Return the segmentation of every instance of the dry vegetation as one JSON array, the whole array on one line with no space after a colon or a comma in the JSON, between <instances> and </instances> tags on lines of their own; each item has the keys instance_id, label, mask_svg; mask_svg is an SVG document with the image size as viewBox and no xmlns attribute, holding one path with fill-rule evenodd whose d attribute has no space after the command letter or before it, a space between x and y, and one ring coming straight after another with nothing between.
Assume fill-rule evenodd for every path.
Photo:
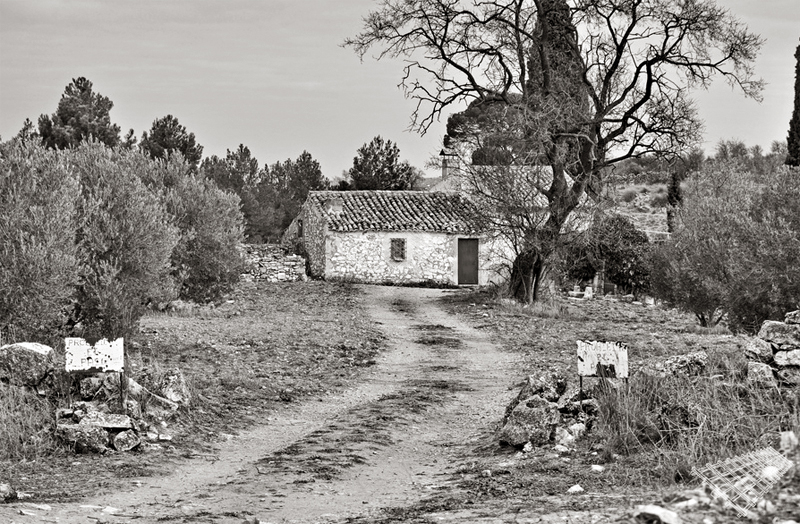
<instances>
[{"instance_id":1,"label":"dry vegetation","mask_svg":"<svg viewBox=\"0 0 800 524\"><path fill-rule=\"evenodd\" d=\"M11 482L17 490L32 494L35 500L69 500L118 488L129 477L149 475L169 470L173 460L202 453L208 444L265 419L276 406L345 387L363 368L370 366L383 343L382 336L369 325L361 307L359 292L349 285L318 282L288 284L242 284L218 306L146 315L141 322L141 334L127 344L134 379L145 385L157 382L158 374L176 366L182 370L193 393L192 403L164 423L173 440L147 450L124 454L76 455L53 440L55 405L43 406L44 401L14 388L0 388L0 444L8 451L0 463L0 479Z\"/></svg>"}]
</instances>

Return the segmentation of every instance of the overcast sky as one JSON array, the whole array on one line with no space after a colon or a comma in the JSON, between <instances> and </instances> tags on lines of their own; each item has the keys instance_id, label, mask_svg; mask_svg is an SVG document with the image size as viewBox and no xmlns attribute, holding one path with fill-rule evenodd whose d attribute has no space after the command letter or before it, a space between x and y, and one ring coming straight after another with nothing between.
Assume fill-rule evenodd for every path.
<instances>
[{"instance_id":1,"label":"overcast sky","mask_svg":"<svg viewBox=\"0 0 800 524\"><path fill-rule=\"evenodd\" d=\"M402 65L400 61L360 61L351 50L340 47L342 40L360 31L361 19L373 4L372 0L0 0L0 135L5 140L17 133L26 117L35 122L41 113L52 114L70 79L84 76L93 82L95 90L115 102L110 118L126 132L132 127L138 138L156 119L172 113L204 147L204 156L221 155L241 144L248 146L261 165L298 157L306 149L321 163L324 175L334 179L351 166L356 149L378 134L399 144L401 156L420 168L439 151L445 122L435 125L424 138L407 130L413 104L398 87ZM768 150L772 140L785 140L793 105L795 49L800 41L800 0L718 0L767 40L755 68L768 83L762 104L743 97L721 82L696 97L706 124L705 149L710 152L719 139L736 138Z\"/></svg>"}]
</instances>

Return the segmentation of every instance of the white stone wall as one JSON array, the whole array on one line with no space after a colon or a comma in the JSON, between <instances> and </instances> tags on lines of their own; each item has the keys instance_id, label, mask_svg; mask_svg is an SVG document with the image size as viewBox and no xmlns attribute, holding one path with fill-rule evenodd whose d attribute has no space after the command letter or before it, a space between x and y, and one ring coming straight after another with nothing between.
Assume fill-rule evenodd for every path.
<instances>
[{"instance_id":1,"label":"white stone wall","mask_svg":"<svg viewBox=\"0 0 800 524\"><path fill-rule=\"evenodd\" d=\"M430 282L453 285L457 285L457 238L475 238L442 233L406 232L329 232L325 247L326 270L325 279L339 279L375 283L393 282L398 284L407 283ZM479 245L479 284L485 284L496 279L496 272L491 259L492 255L489 243L480 240ZM401 238L406 240L406 260L393 262L390 251L391 239Z\"/></svg>"}]
</instances>

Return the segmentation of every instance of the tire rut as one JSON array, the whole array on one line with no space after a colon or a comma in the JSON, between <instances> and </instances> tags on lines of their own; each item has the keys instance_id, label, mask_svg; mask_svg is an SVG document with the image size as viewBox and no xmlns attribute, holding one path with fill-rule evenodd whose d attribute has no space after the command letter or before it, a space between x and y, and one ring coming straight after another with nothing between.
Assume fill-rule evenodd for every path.
<instances>
[{"instance_id":1,"label":"tire rut","mask_svg":"<svg viewBox=\"0 0 800 524\"><path fill-rule=\"evenodd\" d=\"M411 505L441 488L449 489L453 472L474 448L486 444L512 393L508 391L515 357L500 350L481 333L443 311L435 302L446 291L414 288L363 286L368 314L388 337L389 347L357 386L338 395L324 396L271 415L266 424L231 438L211 458L189 460L168 477L137 479L142 485L130 491L98 496L81 504L56 504L47 516L63 523L95 521L109 523L138 522L178 522L241 523L243 519L256 517L262 522L286 523L337 522L378 518L385 508L400 508ZM12 521L26 524L42 520L17 514ZM118 508L116 515L102 511L106 507Z\"/></svg>"}]
</instances>

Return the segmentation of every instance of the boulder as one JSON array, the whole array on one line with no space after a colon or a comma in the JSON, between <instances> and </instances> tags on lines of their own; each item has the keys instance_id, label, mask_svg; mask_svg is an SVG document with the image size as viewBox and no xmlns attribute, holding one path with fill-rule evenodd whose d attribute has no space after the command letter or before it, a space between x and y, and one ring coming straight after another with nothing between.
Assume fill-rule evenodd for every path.
<instances>
[{"instance_id":1,"label":"boulder","mask_svg":"<svg viewBox=\"0 0 800 524\"><path fill-rule=\"evenodd\" d=\"M749 359L767 363L771 362L773 359L773 354L775 349L771 343L762 339L755 337L749 337L745 349L745 357Z\"/></svg>"},{"instance_id":2,"label":"boulder","mask_svg":"<svg viewBox=\"0 0 800 524\"><path fill-rule=\"evenodd\" d=\"M796 310L785 314L785 323L788 324L796 325L800 324L800 310Z\"/></svg>"},{"instance_id":3,"label":"boulder","mask_svg":"<svg viewBox=\"0 0 800 524\"><path fill-rule=\"evenodd\" d=\"M777 382L773 374L772 368L767 364L760 362L748 361L747 366L747 381L752 384L765 387L777 387Z\"/></svg>"},{"instance_id":4,"label":"boulder","mask_svg":"<svg viewBox=\"0 0 800 524\"><path fill-rule=\"evenodd\" d=\"M679 515L675 512L666 509L656 505L641 505L636 507L634 515L636 522L651 524L681 524L682 521Z\"/></svg>"},{"instance_id":5,"label":"boulder","mask_svg":"<svg viewBox=\"0 0 800 524\"><path fill-rule=\"evenodd\" d=\"M779 366L783 367L788 366L800 366L800 349L796 349L789 351L780 351L774 354L775 363Z\"/></svg>"},{"instance_id":6,"label":"boulder","mask_svg":"<svg viewBox=\"0 0 800 524\"><path fill-rule=\"evenodd\" d=\"M188 405L191 399L191 394L183 374L179 368L174 368L165 372L160 384L160 389L164 397L170 401L180 405Z\"/></svg>"},{"instance_id":7,"label":"boulder","mask_svg":"<svg viewBox=\"0 0 800 524\"><path fill-rule=\"evenodd\" d=\"M122 451L123 452L132 450L141 444L141 440L135 432L131 430L126 430L119 433L113 437L112 442L113 447L118 451Z\"/></svg>"},{"instance_id":8,"label":"boulder","mask_svg":"<svg viewBox=\"0 0 800 524\"><path fill-rule=\"evenodd\" d=\"M108 439L108 433L101 426L89 424L58 424L56 430L56 435L63 440L75 446L77 452L103 452L107 451Z\"/></svg>"},{"instance_id":9,"label":"boulder","mask_svg":"<svg viewBox=\"0 0 800 524\"><path fill-rule=\"evenodd\" d=\"M95 425L107 429L130 429L134 426L129 416L119 414L103 413L96 411L84 414L79 423L81 425Z\"/></svg>"},{"instance_id":10,"label":"boulder","mask_svg":"<svg viewBox=\"0 0 800 524\"><path fill-rule=\"evenodd\" d=\"M14 386L24 386L37 387L53 369L53 365L51 357L52 348L38 343L21 342L0 347L0 380Z\"/></svg>"},{"instance_id":11,"label":"boulder","mask_svg":"<svg viewBox=\"0 0 800 524\"><path fill-rule=\"evenodd\" d=\"M762 339L784 348L785 349L800 348L800 324L788 324L781 322L768 320L763 323L757 336Z\"/></svg>"},{"instance_id":12,"label":"boulder","mask_svg":"<svg viewBox=\"0 0 800 524\"><path fill-rule=\"evenodd\" d=\"M704 351L697 352L674 356L667 359L662 363L661 368L666 373L670 375L681 375L695 376L700 374L704 371L708 358L708 354Z\"/></svg>"},{"instance_id":13,"label":"boulder","mask_svg":"<svg viewBox=\"0 0 800 524\"><path fill-rule=\"evenodd\" d=\"M518 403L508 415L498 435L499 441L515 447L523 447L528 441L535 446L541 446L552 440L555 429L561 419L560 413L556 404L537 395Z\"/></svg>"},{"instance_id":14,"label":"boulder","mask_svg":"<svg viewBox=\"0 0 800 524\"><path fill-rule=\"evenodd\" d=\"M516 401L519 402L538 395L539 396L550 402L557 402L567 389L567 379L562 373L551 373L547 375L536 376L532 375L528 376L519 393Z\"/></svg>"},{"instance_id":15,"label":"boulder","mask_svg":"<svg viewBox=\"0 0 800 524\"><path fill-rule=\"evenodd\" d=\"M84 378L80 382L80 394L82 399L86 400L90 400L94 398L100 390L103 385L103 381L102 377L92 376Z\"/></svg>"}]
</instances>

